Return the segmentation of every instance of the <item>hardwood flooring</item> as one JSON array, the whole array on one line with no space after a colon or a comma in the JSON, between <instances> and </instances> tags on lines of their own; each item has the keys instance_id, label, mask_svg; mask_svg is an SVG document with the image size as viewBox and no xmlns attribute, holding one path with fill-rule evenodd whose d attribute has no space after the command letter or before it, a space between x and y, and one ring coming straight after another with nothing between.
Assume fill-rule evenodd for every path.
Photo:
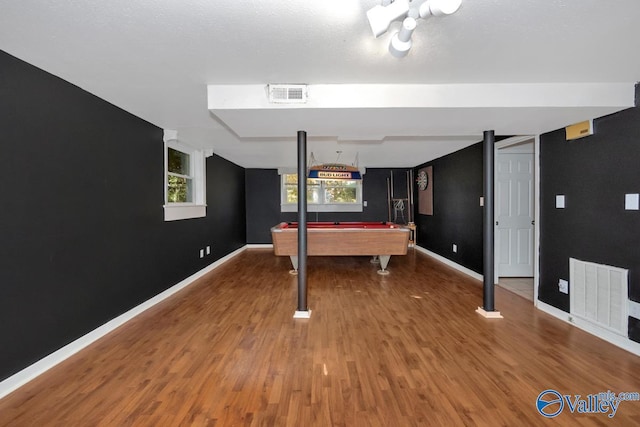
<instances>
[{"instance_id":1,"label":"hardwood flooring","mask_svg":"<svg viewBox=\"0 0 640 427\"><path fill-rule=\"evenodd\" d=\"M640 358L535 309L530 301L496 287L496 306L505 319L486 319L473 312L482 301L482 284L412 249L406 257L391 257L388 276L379 276L367 257L312 257L308 261L310 319L292 319L296 306L296 278L289 275L289 259L251 248L186 289L148 311L0 401L0 426L166 426L189 425L240 426L441 426L606 425L640 425L640 402L621 402L614 419L602 414L572 414L567 407L553 420L544 419L536 410L536 397L545 389L584 396L604 391L640 392Z\"/></svg>"}]
</instances>

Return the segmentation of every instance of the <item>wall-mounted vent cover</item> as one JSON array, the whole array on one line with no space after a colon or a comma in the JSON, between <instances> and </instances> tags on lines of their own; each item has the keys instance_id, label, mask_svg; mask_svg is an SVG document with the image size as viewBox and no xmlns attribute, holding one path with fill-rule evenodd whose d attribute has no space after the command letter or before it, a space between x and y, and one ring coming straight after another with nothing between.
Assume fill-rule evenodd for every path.
<instances>
[{"instance_id":1,"label":"wall-mounted vent cover","mask_svg":"<svg viewBox=\"0 0 640 427\"><path fill-rule=\"evenodd\" d=\"M307 85L277 84L268 84L268 90L269 102L272 103L298 104L307 102Z\"/></svg>"},{"instance_id":2,"label":"wall-mounted vent cover","mask_svg":"<svg viewBox=\"0 0 640 427\"><path fill-rule=\"evenodd\" d=\"M575 316L627 338L628 334L628 270L612 266L592 263L570 258L570 313Z\"/></svg>"}]
</instances>

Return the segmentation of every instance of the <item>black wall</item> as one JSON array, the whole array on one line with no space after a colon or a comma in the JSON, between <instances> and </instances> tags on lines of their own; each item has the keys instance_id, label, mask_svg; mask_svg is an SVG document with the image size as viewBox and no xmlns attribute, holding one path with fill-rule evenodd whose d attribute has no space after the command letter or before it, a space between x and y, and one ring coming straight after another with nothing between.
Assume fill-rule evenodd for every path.
<instances>
[{"instance_id":1,"label":"black wall","mask_svg":"<svg viewBox=\"0 0 640 427\"><path fill-rule=\"evenodd\" d=\"M244 169L216 156L207 159L207 218L170 222L163 221L163 151L162 130L60 79L0 51L0 127L2 131L0 236L0 381L168 288L246 243ZM212 254L200 260L199 249L212 245Z\"/></svg>"},{"instance_id":2,"label":"black wall","mask_svg":"<svg viewBox=\"0 0 640 427\"><path fill-rule=\"evenodd\" d=\"M482 221L483 209L480 205L480 198L483 194L483 156L482 142L430 162L417 166L414 170L414 177L422 167L433 166L432 182L428 183L433 186L433 215L418 215L418 200L420 191L414 187L417 234L418 245L455 262L480 274L483 274L483 226ZM452 252L453 244L457 244L457 253Z\"/></svg>"},{"instance_id":3,"label":"black wall","mask_svg":"<svg viewBox=\"0 0 640 427\"><path fill-rule=\"evenodd\" d=\"M272 243L270 228L281 222L297 221L297 212L281 212L280 201L280 178L276 169L246 169L247 221L247 242L253 244L268 244ZM387 180L393 172L394 182L394 197L403 198L407 196L406 171L409 169L367 168L363 180L363 200L367 201L367 207L363 207L363 212L340 213L334 212L308 212L308 221L388 221L387 186ZM399 218L398 222L403 222Z\"/></svg>"},{"instance_id":4,"label":"black wall","mask_svg":"<svg viewBox=\"0 0 640 427\"><path fill-rule=\"evenodd\" d=\"M640 193L640 108L635 107L594 121L595 134L575 141L566 141L564 129L541 135L540 142L540 179L541 189L540 212L540 276L539 299L564 311L569 311L569 295L558 292L558 279L569 280L569 258L573 257L581 260L611 265L629 269L630 299L640 302L640 211L625 211L625 193ZM566 209L555 209L555 195L566 195ZM634 323L635 340L640 342L640 330Z\"/></svg>"}]
</instances>

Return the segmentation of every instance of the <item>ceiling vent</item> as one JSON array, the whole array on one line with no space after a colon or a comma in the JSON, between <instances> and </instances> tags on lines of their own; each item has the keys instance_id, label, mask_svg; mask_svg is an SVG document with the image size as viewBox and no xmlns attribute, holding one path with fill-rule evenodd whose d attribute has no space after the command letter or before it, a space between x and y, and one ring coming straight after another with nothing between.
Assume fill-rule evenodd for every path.
<instances>
[{"instance_id":1,"label":"ceiling vent","mask_svg":"<svg viewBox=\"0 0 640 427\"><path fill-rule=\"evenodd\" d=\"M268 84L268 90L269 102L272 103L296 104L307 103L307 85L294 84Z\"/></svg>"}]
</instances>

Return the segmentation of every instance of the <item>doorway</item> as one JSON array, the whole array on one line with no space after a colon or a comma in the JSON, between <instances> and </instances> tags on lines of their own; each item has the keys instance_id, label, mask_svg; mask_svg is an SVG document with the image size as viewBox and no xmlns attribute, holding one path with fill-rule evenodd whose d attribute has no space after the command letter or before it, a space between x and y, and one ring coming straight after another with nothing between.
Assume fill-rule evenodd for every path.
<instances>
[{"instance_id":1,"label":"doorway","mask_svg":"<svg viewBox=\"0 0 640 427\"><path fill-rule=\"evenodd\" d=\"M495 218L494 230L495 242L495 283L534 302L534 272L536 239L535 226L535 137L514 137L496 143L495 170L494 182L495 188L495 204L494 208Z\"/></svg>"}]
</instances>

